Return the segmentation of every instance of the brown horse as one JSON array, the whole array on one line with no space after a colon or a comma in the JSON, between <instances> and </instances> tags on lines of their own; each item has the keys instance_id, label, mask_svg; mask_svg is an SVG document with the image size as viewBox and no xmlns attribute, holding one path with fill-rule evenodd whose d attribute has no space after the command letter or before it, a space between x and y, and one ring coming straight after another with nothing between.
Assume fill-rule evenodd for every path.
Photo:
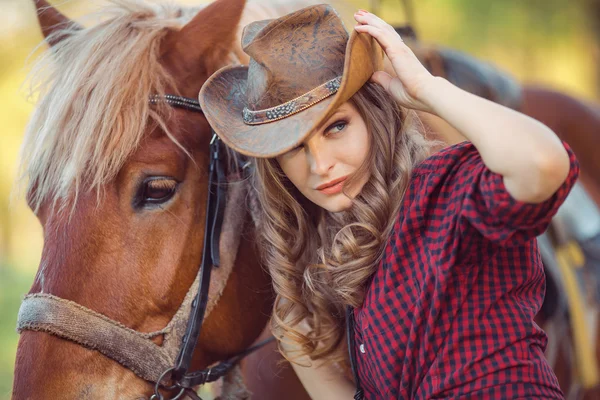
<instances>
[{"instance_id":1,"label":"brown horse","mask_svg":"<svg viewBox=\"0 0 600 400\"><path fill-rule=\"evenodd\" d=\"M102 330L105 322L130 336L142 337L146 347L179 340L181 335L168 338L168 328L198 274L205 228L211 130L202 114L160 102L150 103L150 98L166 99L165 93L195 99L203 83L215 70L229 63L242 61L238 27L255 19L274 18L301 7L302 3L267 5L254 3L245 9L245 0L218 0L199 11L167 5L145 4L139 1L119 0L100 15L102 23L90 28L79 26L42 0L35 0L41 29L52 49L33 74L41 79L42 96L28 128L22 154L24 173L28 179L27 200L43 226L45 242L37 275L30 291L30 298L57 302L88 319L67 318L62 328L78 331L56 337L35 320L46 316L47 309L23 310L19 317L32 320L21 332L16 358L13 399L144 399L153 393L152 384L104 354L85 338L99 339L105 347L119 347L119 341ZM208 308L191 366L200 369L243 351L257 338L269 319L273 298L269 276L262 269L256 257L252 219L248 217L242 183L230 184L229 201L220 242L221 266L214 271L208 301ZM120 349L121 354L134 349Z\"/></svg>"},{"instance_id":2,"label":"brown horse","mask_svg":"<svg viewBox=\"0 0 600 400\"><path fill-rule=\"evenodd\" d=\"M600 277L597 270L581 269L575 273L571 267L562 271L563 285L569 285L565 273L573 278L576 273L582 275L582 279L597 283L586 288L585 284L578 287L578 293L571 292L571 296L581 297L580 302L571 303L571 308L562 315L557 315L545 321L540 321L540 325L548 331L549 337L557 347L553 366L562 387L569 399L600 399L600 385L597 379L593 379L596 383L592 386L581 382L583 367L577 365L577 359L581 357L581 352L585 351L600 365L600 307L597 301L597 294L590 293L586 296L592 301L585 301L585 288L592 292L597 290ZM543 122L572 147L579 160L581 168L580 179L588 194L600 208L600 122L600 107L549 88L525 85L522 92L522 100L520 111ZM574 237L560 238L560 225L552 224L550 231L553 237L554 257L545 261L547 266L553 260L565 262L562 255L574 241ZM579 350L573 340L577 334L570 328L565 332L565 324L586 316L593 316L588 321L587 328L578 328L588 334L590 348ZM553 337L552 333L562 330L564 333Z\"/></svg>"}]
</instances>

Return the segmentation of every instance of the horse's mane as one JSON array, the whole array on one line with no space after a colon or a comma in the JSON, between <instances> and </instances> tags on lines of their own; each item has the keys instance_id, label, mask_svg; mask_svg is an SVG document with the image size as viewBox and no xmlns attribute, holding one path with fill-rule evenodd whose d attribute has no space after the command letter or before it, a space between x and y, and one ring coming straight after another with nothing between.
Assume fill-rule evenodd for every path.
<instances>
[{"instance_id":1,"label":"horse's mane","mask_svg":"<svg viewBox=\"0 0 600 400\"><path fill-rule=\"evenodd\" d=\"M153 4L138 0L111 0L111 6L103 9L96 15L102 22L89 29L76 29L71 26L53 34L63 38L38 60L30 75L32 93L40 92L40 100L27 127L21 154L21 178L27 182L27 196L30 205L36 212L44 201L64 205L69 198L75 199L81 189L96 190L115 177L127 159L139 146L149 123L160 125L169 134L164 122L167 111L165 107L150 106L148 99L153 94L163 94L171 79L159 63L160 43L169 30L181 28L199 10L166 4Z\"/></svg>"}]
</instances>

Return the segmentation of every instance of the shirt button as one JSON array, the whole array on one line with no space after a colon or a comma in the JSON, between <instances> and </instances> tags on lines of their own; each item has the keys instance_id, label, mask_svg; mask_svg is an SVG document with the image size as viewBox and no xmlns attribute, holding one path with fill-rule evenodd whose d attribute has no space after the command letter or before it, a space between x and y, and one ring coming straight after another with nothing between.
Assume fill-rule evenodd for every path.
<instances>
[{"instance_id":1,"label":"shirt button","mask_svg":"<svg viewBox=\"0 0 600 400\"><path fill-rule=\"evenodd\" d=\"M361 353L365 354L366 352L364 344L360 344L359 349Z\"/></svg>"}]
</instances>

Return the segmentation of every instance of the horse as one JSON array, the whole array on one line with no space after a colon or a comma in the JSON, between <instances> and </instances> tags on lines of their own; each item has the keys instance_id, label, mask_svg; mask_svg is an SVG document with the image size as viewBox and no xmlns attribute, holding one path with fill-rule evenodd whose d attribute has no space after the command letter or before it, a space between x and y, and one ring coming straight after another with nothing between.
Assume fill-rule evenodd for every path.
<instances>
[{"instance_id":1,"label":"horse","mask_svg":"<svg viewBox=\"0 0 600 400\"><path fill-rule=\"evenodd\" d=\"M229 372L231 390L223 398L247 398L233 366L244 355L268 322L274 298L270 277L262 267L257 252L252 196L244 177L244 159L220 148L196 100L201 86L212 73L222 66L247 61L240 47L240 27L254 20L278 17L309 4L301 1L246 4L245 0L218 0L200 9L130 0L116 0L96 16L100 22L88 29L74 22L43 0L34 0L41 29L50 49L31 73L42 94L27 129L21 154L23 175L27 179L26 200L43 227L44 245L37 274L19 313L19 339L14 372L12 399L122 398L129 399L197 398L196 386ZM207 368L222 360L219 368Z\"/></svg>"}]
</instances>

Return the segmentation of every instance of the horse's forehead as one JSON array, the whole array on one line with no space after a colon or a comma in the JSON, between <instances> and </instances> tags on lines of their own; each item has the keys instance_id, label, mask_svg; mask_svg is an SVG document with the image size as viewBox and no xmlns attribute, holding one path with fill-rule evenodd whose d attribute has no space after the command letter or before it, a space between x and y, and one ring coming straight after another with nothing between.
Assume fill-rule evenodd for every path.
<instances>
[{"instance_id":1,"label":"horse's forehead","mask_svg":"<svg viewBox=\"0 0 600 400\"><path fill-rule=\"evenodd\" d=\"M208 151L208 146L213 133L211 128L208 122L202 113L176 109L174 115L176 121L174 125L176 127L171 133L174 139L186 149L186 151L192 152L200 150L204 150ZM167 135L161 130L162 137ZM170 138L171 144L175 144Z\"/></svg>"},{"instance_id":2,"label":"horse's forehead","mask_svg":"<svg viewBox=\"0 0 600 400\"><path fill-rule=\"evenodd\" d=\"M165 135L157 136L149 136L147 140L144 140L141 146L132 154L131 161L134 162L155 163L162 162L170 158L178 158L178 154L181 150L171 141Z\"/></svg>"},{"instance_id":3,"label":"horse's forehead","mask_svg":"<svg viewBox=\"0 0 600 400\"><path fill-rule=\"evenodd\" d=\"M163 161L169 158L174 158L189 157L184 153L194 154L205 149L208 151L208 146L211 136L211 130L209 124L203 116L187 111L177 111L173 118L177 119L176 123L170 123L173 127L168 134L160 128L153 129L148 132L140 147L133 154L131 159L135 161L154 162L158 162Z\"/></svg>"}]
</instances>

